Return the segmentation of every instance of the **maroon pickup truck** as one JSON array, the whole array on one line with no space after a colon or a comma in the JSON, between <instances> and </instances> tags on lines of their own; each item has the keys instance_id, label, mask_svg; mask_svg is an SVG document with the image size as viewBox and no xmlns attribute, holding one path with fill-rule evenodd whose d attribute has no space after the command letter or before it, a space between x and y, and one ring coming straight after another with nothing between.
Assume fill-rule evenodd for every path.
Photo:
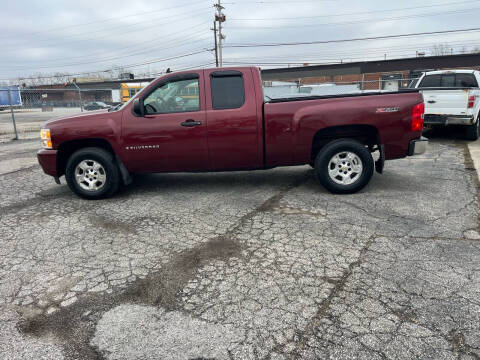
<instances>
[{"instance_id":1,"label":"maroon pickup truck","mask_svg":"<svg viewBox=\"0 0 480 360\"><path fill-rule=\"evenodd\" d=\"M335 193L353 193L363 188L372 177L374 168L381 174L386 159L395 159L425 152L428 141L422 137L424 105L422 95L416 91L389 93L365 93L337 96L316 96L275 99L264 98L260 70L254 67L220 68L173 73L156 79L121 107L47 121L41 131L43 149L38 152L38 160L45 173L54 177L57 183L63 174L71 190L80 196L91 199L111 196L120 186L130 184L132 173L159 172L189 172L266 169L275 167L310 164L324 187ZM372 154L375 150L380 154L375 162Z\"/></svg>"}]
</instances>

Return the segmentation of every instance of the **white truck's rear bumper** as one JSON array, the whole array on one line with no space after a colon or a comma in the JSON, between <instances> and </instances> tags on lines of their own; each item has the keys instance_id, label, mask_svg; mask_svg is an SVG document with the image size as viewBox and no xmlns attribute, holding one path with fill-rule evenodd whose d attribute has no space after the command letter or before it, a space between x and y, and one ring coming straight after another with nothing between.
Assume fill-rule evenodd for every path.
<instances>
[{"instance_id":1,"label":"white truck's rear bumper","mask_svg":"<svg viewBox=\"0 0 480 360\"><path fill-rule=\"evenodd\" d=\"M474 116L456 115L446 115L426 114L424 120L424 125L438 125L442 126L453 125L469 125L473 124L474 120Z\"/></svg>"}]
</instances>

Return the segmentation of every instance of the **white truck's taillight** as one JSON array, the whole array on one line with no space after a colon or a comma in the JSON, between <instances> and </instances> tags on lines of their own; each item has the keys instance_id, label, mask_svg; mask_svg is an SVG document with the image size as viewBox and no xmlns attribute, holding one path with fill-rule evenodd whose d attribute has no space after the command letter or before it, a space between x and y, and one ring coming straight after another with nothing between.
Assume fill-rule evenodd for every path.
<instances>
[{"instance_id":1,"label":"white truck's taillight","mask_svg":"<svg viewBox=\"0 0 480 360\"><path fill-rule=\"evenodd\" d=\"M475 95L471 95L470 97L469 95L468 102L468 108L473 108L475 104L476 98L476 96Z\"/></svg>"},{"instance_id":2,"label":"white truck's taillight","mask_svg":"<svg viewBox=\"0 0 480 360\"><path fill-rule=\"evenodd\" d=\"M423 131L425 106L423 102L414 106L412 110L411 125L411 131Z\"/></svg>"}]
</instances>

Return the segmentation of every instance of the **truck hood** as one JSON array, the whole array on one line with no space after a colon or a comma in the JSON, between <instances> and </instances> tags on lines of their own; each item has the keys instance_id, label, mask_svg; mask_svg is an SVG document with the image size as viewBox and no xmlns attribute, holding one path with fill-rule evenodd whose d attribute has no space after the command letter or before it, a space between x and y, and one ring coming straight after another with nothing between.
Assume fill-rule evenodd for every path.
<instances>
[{"instance_id":1,"label":"truck hood","mask_svg":"<svg viewBox=\"0 0 480 360\"><path fill-rule=\"evenodd\" d=\"M53 118L44 122L42 126L43 127L48 127L54 125L60 124L68 121L68 122L80 120L83 121L87 119L91 118L99 114L107 113L109 109L101 109L99 110L91 111L80 113L59 117Z\"/></svg>"}]
</instances>

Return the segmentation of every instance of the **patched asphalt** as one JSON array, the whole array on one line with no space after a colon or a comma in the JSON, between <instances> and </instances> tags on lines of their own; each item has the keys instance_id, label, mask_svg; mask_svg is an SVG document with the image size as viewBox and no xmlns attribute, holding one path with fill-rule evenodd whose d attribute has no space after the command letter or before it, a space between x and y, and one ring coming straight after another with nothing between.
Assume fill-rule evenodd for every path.
<instances>
[{"instance_id":1,"label":"patched asphalt","mask_svg":"<svg viewBox=\"0 0 480 360\"><path fill-rule=\"evenodd\" d=\"M136 176L134 183L109 200L88 201L75 197L64 184L58 187L34 162L37 141L0 144L0 358L11 359L239 359L480 359L480 243L477 190L478 180L465 142L437 137L425 155L387 162L384 175L375 174L369 186L358 194L343 196L329 194L317 182L310 167L284 167L266 171L205 174L161 174Z\"/></svg>"}]
</instances>

